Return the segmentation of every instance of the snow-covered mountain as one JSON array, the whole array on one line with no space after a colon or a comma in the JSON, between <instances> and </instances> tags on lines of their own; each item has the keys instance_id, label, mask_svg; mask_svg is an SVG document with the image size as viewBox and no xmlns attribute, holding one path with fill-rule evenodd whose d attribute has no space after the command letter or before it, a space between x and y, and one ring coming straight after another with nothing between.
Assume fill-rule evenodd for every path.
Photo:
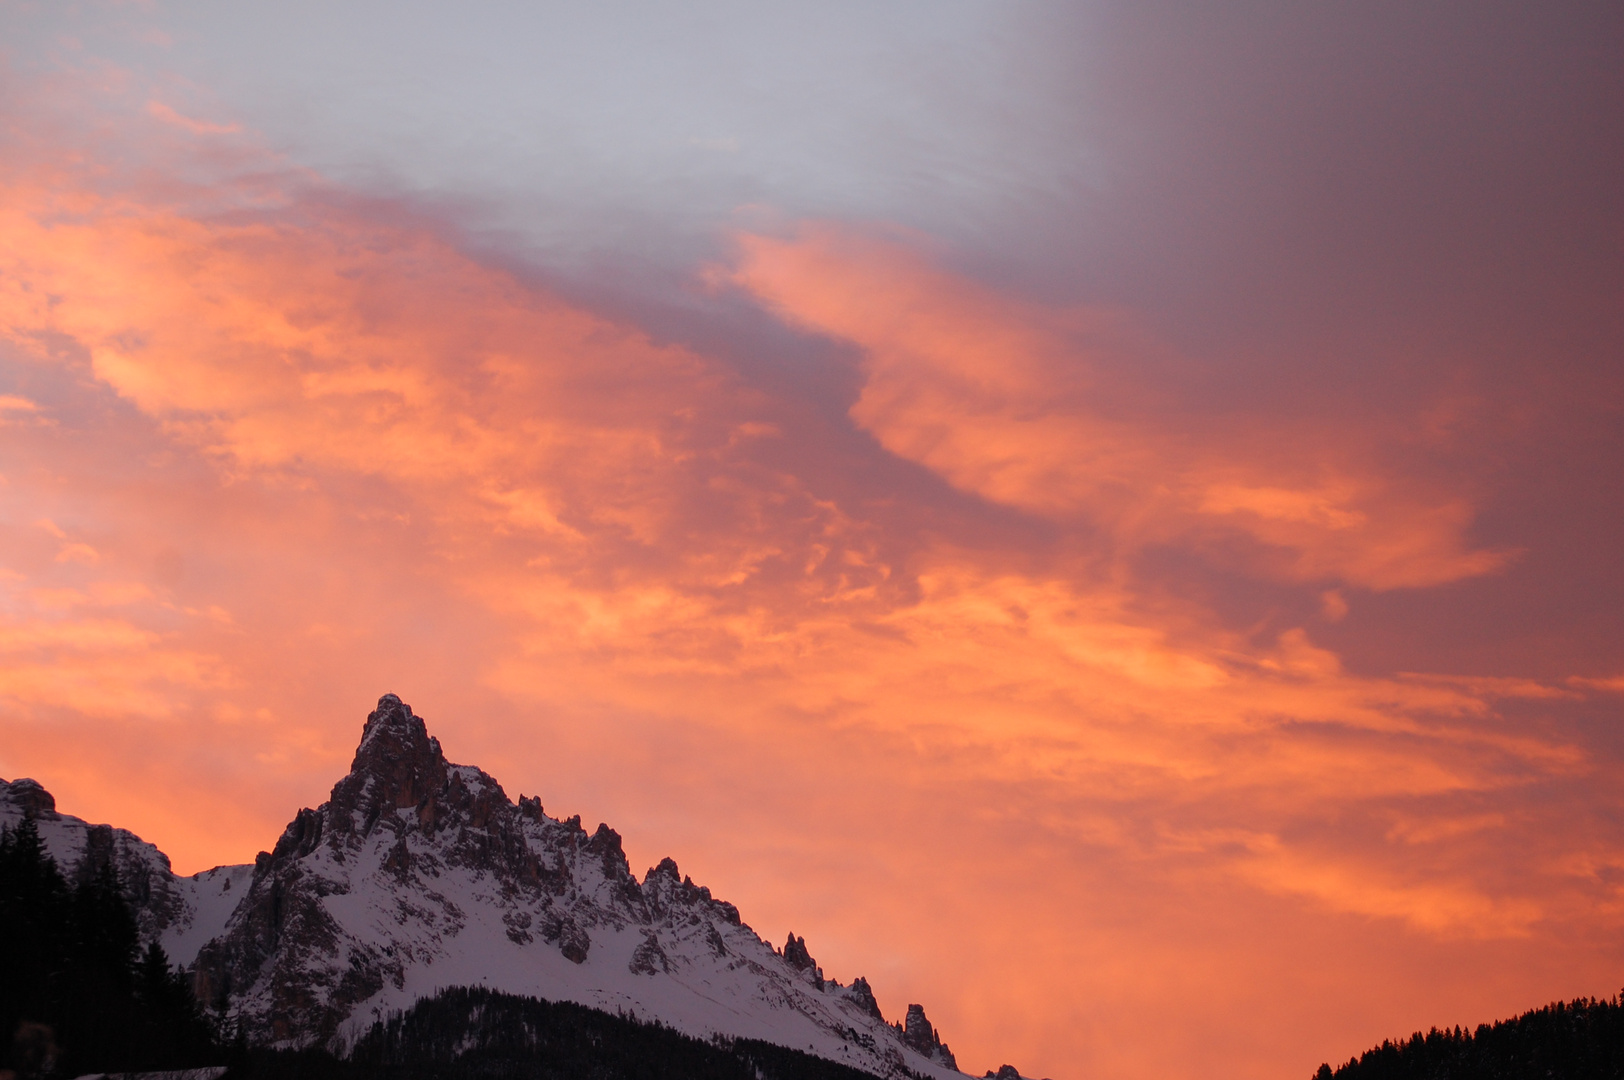
<instances>
[{"instance_id":1,"label":"snow-covered mountain","mask_svg":"<svg viewBox=\"0 0 1624 1080\"><path fill-rule=\"evenodd\" d=\"M143 941L158 940L172 959L188 965L203 943L220 934L251 878L252 865L219 867L190 877L176 877L166 854L129 831L104 824L93 824L56 810L54 797L35 780L23 778L10 782L0 780L0 826L14 827L25 818L33 818L44 846L71 882L87 879L111 861L133 911Z\"/></svg>"},{"instance_id":2,"label":"snow-covered mountain","mask_svg":"<svg viewBox=\"0 0 1624 1080\"><path fill-rule=\"evenodd\" d=\"M322 1043L341 1049L380 1019L448 986L472 985L632 1013L699 1036L719 1034L767 1040L886 1076L959 1077L952 1055L916 1004L900 1024L887 1024L865 980L827 980L799 937L777 951L742 922L737 909L681 874L669 858L638 879L629 868L618 833L602 824L589 836L578 818L553 819L535 798L512 803L496 780L475 767L450 764L411 708L389 693L368 716L352 766L320 808L300 810L276 844L251 866L224 867L178 879L161 852L128 832L58 814L49 793L29 779L0 784L0 824L32 816L53 856L72 873L88 872L99 859L113 858L147 938L157 938L175 961L191 968L199 997L233 1017L252 1040L288 1045Z\"/></svg>"}]
</instances>

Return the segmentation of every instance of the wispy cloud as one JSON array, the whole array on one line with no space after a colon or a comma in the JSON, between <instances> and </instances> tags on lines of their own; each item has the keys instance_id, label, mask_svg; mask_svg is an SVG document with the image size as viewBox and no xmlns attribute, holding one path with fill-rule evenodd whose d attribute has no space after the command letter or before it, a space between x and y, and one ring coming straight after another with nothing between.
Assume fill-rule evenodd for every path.
<instances>
[{"instance_id":1,"label":"wispy cloud","mask_svg":"<svg viewBox=\"0 0 1624 1080\"><path fill-rule=\"evenodd\" d=\"M830 225L810 225L788 238L741 236L739 265L729 279L801 326L852 342L864 350L866 379L851 415L891 451L927 466L966 491L1049 517L1090 516L1126 545L1219 543L1226 534L1248 538L1260 546L1263 566L1290 579L1331 579L1376 589L1432 585L1490 572L1506 564L1508 553L1472 549L1465 536L1473 511L1461 498L1369 467L1371 435L1320 430L1276 419L1263 429L1210 416L1199 430L1180 429L1169 418L1122 405L1123 389L1108 382L1151 347L1120 312L1048 309L1003 296L938 270L903 246Z\"/></svg>"},{"instance_id":2,"label":"wispy cloud","mask_svg":"<svg viewBox=\"0 0 1624 1080\"><path fill-rule=\"evenodd\" d=\"M180 128L194 135L209 135L234 134L242 131L242 126L237 123L221 124L204 121L183 115L167 104L154 100L148 102L146 108L147 113L160 121Z\"/></svg>"}]
</instances>

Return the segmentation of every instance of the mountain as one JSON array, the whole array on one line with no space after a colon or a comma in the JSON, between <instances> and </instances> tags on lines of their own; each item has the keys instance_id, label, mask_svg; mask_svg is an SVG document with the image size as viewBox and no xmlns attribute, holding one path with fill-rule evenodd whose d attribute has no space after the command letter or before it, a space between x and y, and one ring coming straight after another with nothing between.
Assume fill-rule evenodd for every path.
<instances>
[{"instance_id":1,"label":"mountain","mask_svg":"<svg viewBox=\"0 0 1624 1080\"><path fill-rule=\"evenodd\" d=\"M202 944L220 933L251 878L252 866L224 866L189 877L176 877L166 854L132 833L106 824L95 825L56 810L54 797L35 780L24 778L9 782L0 779L0 825L13 827L26 817L34 820L44 847L73 884L86 881L111 864L136 920L142 942L158 941L170 957L188 965Z\"/></svg>"},{"instance_id":2,"label":"mountain","mask_svg":"<svg viewBox=\"0 0 1624 1080\"><path fill-rule=\"evenodd\" d=\"M320 808L300 810L274 846L249 866L220 867L189 878L175 877L164 854L128 832L57 813L51 796L30 779L0 784L0 823L32 816L52 857L78 874L112 860L147 940L159 940L172 959L190 969L198 997L256 1044L350 1049L380 1022L450 987L475 987L630 1014L700 1037L719 1035L789 1046L881 1076L959 1077L953 1056L918 1004L896 1025L886 1022L864 978L845 985L824 976L803 939L791 934L783 950L774 949L741 920L738 910L683 874L669 857L637 879L626 861L619 834L602 823L589 835L577 815L564 821L547 816L536 797L511 801L496 780L476 767L450 764L420 717L392 693L366 719L353 764Z\"/></svg>"}]
</instances>

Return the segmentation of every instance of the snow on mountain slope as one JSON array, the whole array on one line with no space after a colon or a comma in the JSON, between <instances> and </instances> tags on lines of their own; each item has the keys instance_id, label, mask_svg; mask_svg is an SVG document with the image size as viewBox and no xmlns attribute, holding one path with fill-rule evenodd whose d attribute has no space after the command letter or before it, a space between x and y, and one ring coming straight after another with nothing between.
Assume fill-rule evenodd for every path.
<instances>
[{"instance_id":1,"label":"snow on mountain slope","mask_svg":"<svg viewBox=\"0 0 1624 1080\"><path fill-rule=\"evenodd\" d=\"M158 939L173 962L184 967L192 967L202 946L220 935L224 930L231 915L246 892L254 870L252 863L220 866L177 881L178 888L184 891L188 904L189 918L171 925Z\"/></svg>"},{"instance_id":2,"label":"snow on mountain slope","mask_svg":"<svg viewBox=\"0 0 1624 1080\"><path fill-rule=\"evenodd\" d=\"M8 782L0 779L0 826L14 828L26 818L33 818L45 848L71 882L90 876L111 860L144 942L158 939L173 963L189 967L202 944L221 933L253 869L248 865L219 867L190 878L176 877L166 854L129 831L103 824L95 825L56 810L54 797L35 780L23 778Z\"/></svg>"},{"instance_id":3,"label":"snow on mountain slope","mask_svg":"<svg viewBox=\"0 0 1624 1080\"><path fill-rule=\"evenodd\" d=\"M920 1006L911 1006L905 1024L886 1024L865 981L846 986L824 978L801 940L792 936L781 954L758 937L730 905L686 878L669 858L638 880L629 870L619 835L603 824L589 837L577 817L562 821L545 815L537 798L511 802L495 780L477 768L449 764L419 718L394 695L385 695L367 721L352 767L320 808L300 810L270 853L261 853L245 883L241 867L200 874L187 895L192 928L212 922L232 894L238 898L221 933L198 950L193 976L201 998L235 1017L248 1037L292 1046L320 1042L342 1048L375 1021L447 986L472 985L633 1013L699 1036L723 1034L768 1040L883 1075L961 1076ZM173 937L177 950L197 940L191 932Z\"/></svg>"}]
</instances>

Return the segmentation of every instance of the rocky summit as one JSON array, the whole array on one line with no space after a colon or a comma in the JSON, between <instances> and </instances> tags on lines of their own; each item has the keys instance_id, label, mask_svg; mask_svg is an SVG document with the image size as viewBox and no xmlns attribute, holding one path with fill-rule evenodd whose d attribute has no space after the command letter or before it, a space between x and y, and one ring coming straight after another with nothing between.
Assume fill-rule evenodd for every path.
<instances>
[{"instance_id":1,"label":"rocky summit","mask_svg":"<svg viewBox=\"0 0 1624 1080\"><path fill-rule=\"evenodd\" d=\"M958 1076L953 1056L919 1005L910 1005L903 1023L888 1024L865 978L846 985L825 976L804 939L792 934L781 951L754 934L735 907L689 879L669 857L638 878L628 865L619 834L604 823L588 834L578 816L562 820L547 816L538 798L510 799L496 780L478 768L449 763L421 717L392 693L367 718L351 768L320 807L299 810L276 843L250 866L222 867L191 878L175 878L162 854L132 835L57 814L49 794L30 780L0 786L0 823L29 815L51 826L40 833L62 865L81 865L98 850L123 851L118 866L144 931L191 971L200 999L256 1043L290 1046L323 1045L342 1052L374 1024L447 987L473 986L625 1012L699 1036L724 1035L770 1041L884 1076Z\"/></svg>"}]
</instances>

